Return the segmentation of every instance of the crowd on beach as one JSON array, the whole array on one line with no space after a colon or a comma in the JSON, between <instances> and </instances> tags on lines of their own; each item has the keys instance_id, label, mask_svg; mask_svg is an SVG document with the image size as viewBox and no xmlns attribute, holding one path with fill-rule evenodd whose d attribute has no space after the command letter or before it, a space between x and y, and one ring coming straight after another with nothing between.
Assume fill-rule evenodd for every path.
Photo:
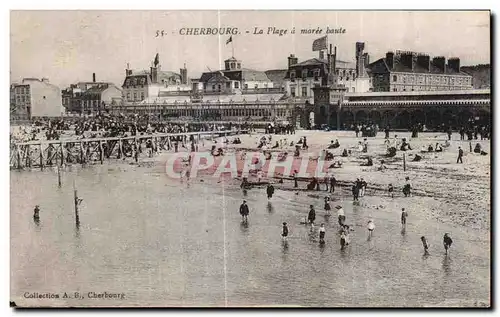
<instances>
[{"instance_id":1,"label":"crowd on beach","mask_svg":"<svg viewBox=\"0 0 500 317\"><path fill-rule=\"evenodd\" d=\"M307 137L302 137L295 143L286 138L273 141L273 136L258 137L258 149L265 151L271 149L282 149L287 146L295 146L295 156L300 156L300 150L308 150ZM322 181L314 176L306 186L306 190L321 190L322 184L326 185L325 190L331 195L324 197L324 205L325 217L330 217L332 208L330 204L337 182L333 173L329 173ZM409 139L399 138L396 133L391 139L390 131L388 127L384 130L387 149L386 157L393 157L397 151L408 151L412 150ZM346 224L346 215L342 206L336 205L337 212L340 248L345 251L351 239L350 234L353 230L352 226ZM309 226L312 235L318 234L320 246L325 244L326 228L323 222L316 231L316 211L314 205L310 205L308 216L300 223ZM481 140L489 138L488 127L463 127L458 131L463 141L466 134L469 141L477 139L479 134ZM450 146L452 131L450 127L444 130L449 138L420 149L420 153L438 153L446 151ZM355 129L356 137L360 137L358 132L362 131L363 140L358 143L357 151L361 153L369 153L369 131L377 131L379 127L368 127L363 126ZM353 182L351 189L354 204L359 204L360 197L366 196L367 183L362 177ZM329 151L341 147L338 139L325 146L321 153L322 158L328 160L334 160L334 154ZM412 197L412 187L409 177L405 177L405 183L401 186L404 197ZM287 222L282 222L281 234L284 245L288 244L287 239L291 231ZM408 216L408 211L402 208L400 216L402 234L406 233L406 228ZM443 245L446 255L453 242L450 233L443 233ZM245 200L240 207L240 212L243 222L248 222L249 208ZM372 238L375 227L374 219L367 219L366 227L368 231L368 239ZM429 255L430 241L424 236L420 237L425 255ZM267 198L271 200L275 190L274 186L270 182L266 188ZM464 149L458 147L457 159L456 163L463 163ZM488 154L481 148L481 144L477 142L473 152L482 155ZM394 186L390 183L387 190L387 197L394 198ZM298 188L298 173L295 169L293 175L294 188ZM341 155L347 157L351 155L353 150L344 148ZM367 162L360 166L373 166L373 160L367 156ZM341 168L343 164L334 162L329 168ZM243 179L242 187L245 191L248 187L248 179ZM415 154L413 161L422 161L422 155ZM382 159L378 171L382 171L386 168ZM412 138L418 138L418 131L412 131Z\"/></svg>"}]
</instances>

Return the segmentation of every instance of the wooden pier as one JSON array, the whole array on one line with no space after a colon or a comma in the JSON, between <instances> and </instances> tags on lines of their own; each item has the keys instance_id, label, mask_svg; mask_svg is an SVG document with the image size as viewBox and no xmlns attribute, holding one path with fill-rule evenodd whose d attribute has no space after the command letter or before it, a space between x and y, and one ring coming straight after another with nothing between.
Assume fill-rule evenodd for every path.
<instances>
[{"instance_id":1,"label":"wooden pier","mask_svg":"<svg viewBox=\"0 0 500 317\"><path fill-rule=\"evenodd\" d=\"M243 134L248 132L243 131L212 131L177 133L164 133L118 137L92 138L80 139L46 140L15 143L11 145L10 162L10 167L15 169L34 168L40 168L76 164L102 164L106 160L129 158L138 162L140 157L151 156L158 151L167 150L175 151L175 142L180 150L182 144L190 150L192 138L197 145L202 138L212 139L217 137Z\"/></svg>"}]
</instances>

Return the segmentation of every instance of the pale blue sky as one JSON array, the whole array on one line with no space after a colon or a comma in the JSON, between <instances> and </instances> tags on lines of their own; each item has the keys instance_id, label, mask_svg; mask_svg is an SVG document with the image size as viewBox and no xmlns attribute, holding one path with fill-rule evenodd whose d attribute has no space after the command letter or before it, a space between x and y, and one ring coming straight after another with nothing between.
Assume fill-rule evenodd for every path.
<instances>
[{"instance_id":1,"label":"pale blue sky","mask_svg":"<svg viewBox=\"0 0 500 317\"><path fill-rule=\"evenodd\" d=\"M90 80L94 71L99 81L109 81L122 85L126 64L130 63L132 69L147 69L156 53L160 53L162 69L177 71L186 62L189 77L197 77L209 67L213 70L218 69L220 62L231 55L231 45L224 44L230 36L180 36L178 30L185 27L238 27L242 34L233 36L235 57L243 60L243 67L264 70L286 67L287 57L291 52L297 55L300 61L317 56L317 52L311 52L312 41L320 35L255 36L251 34L255 26L264 28L266 33L268 26L290 29L310 28L342 27L346 29L346 34L329 36L329 41L338 47L339 59L354 61L354 46L356 41L363 41L372 61L383 56L386 51L400 49L425 52L431 55L459 56L463 65L490 63L490 29L489 12L427 11L402 12L342 11L134 11L11 11L11 81L19 81L24 77L48 77L51 82L62 88L77 81ZM169 35L156 38L156 30L165 30Z\"/></svg>"}]
</instances>

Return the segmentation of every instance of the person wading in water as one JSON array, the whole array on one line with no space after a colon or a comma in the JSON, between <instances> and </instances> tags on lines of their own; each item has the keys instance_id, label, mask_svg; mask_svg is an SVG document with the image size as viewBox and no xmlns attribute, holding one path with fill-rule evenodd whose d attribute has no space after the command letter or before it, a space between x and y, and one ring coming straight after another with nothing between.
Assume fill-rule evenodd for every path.
<instances>
[{"instance_id":1,"label":"person wading in water","mask_svg":"<svg viewBox=\"0 0 500 317\"><path fill-rule=\"evenodd\" d=\"M325 242L324 237L325 239L325 227L324 223L322 223L319 230L319 242L320 244L324 244Z\"/></svg>"},{"instance_id":2,"label":"person wading in water","mask_svg":"<svg viewBox=\"0 0 500 317\"><path fill-rule=\"evenodd\" d=\"M451 246L453 242L451 238L448 233L445 233L443 239L443 244L445 249L446 255L448 254L448 250Z\"/></svg>"},{"instance_id":3,"label":"person wading in water","mask_svg":"<svg viewBox=\"0 0 500 317\"><path fill-rule=\"evenodd\" d=\"M408 216L408 214L405 210L405 208L402 208L401 219L401 223L403 231L404 230L406 229L406 220Z\"/></svg>"},{"instance_id":4,"label":"person wading in water","mask_svg":"<svg viewBox=\"0 0 500 317\"><path fill-rule=\"evenodd\" d=\"M274 187L270 184L268 184L267 187L266 192L267 190L267 197L268 199L272 198L272 197L274 193Z\"/></svg>"},{"instance_id":5,"label":"person wading in water","mask_svg":"<svg viewBox=\"0 0 500 317\"><path fill-rule=\"evenodd\" d=\"M310 210L308 216L308 221L313 227L314 225L314 223L316 215L315 210L313 205L310 205Z\"/></svg>"},{"instance_id":6,"label":"person wading in water","mask_svg":"<svg viewBox=\"0 0 500 317\"><path fill-rule=\"evenodd\" d=\"M246 222L248 221L249 209L248 204L247 206L246 200L243 200L243 202L240 206L240 214L242 217L242 221Z\"/></svg>"},{"instance_id":7,"label":"person wading in water","mask_svg":"<svg viewBox=\"0 0 500 317\"><path fill-rule=\"evenodd\" d=\"M282 235L282 240L285 241L287 240L287 238L289 231L287 225L287 223L285 222L283 222L282 231L281 237Z\"/></svg>"}]
</instances>

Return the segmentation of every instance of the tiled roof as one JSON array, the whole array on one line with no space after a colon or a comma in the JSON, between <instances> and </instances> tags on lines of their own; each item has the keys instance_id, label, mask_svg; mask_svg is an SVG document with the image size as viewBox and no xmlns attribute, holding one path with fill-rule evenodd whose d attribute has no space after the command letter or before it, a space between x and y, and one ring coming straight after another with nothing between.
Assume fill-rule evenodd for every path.
<instances>
[{"instance_id":1,"label":"tiled roof","mask_svg":"<svg viewBox=\"0 0 500 317\"><path fill-rule=\"evenodd\" d=\"M275 70L269 70L265 71L266 76L272 81L275 87L277 87L281 86L284 82L287 71L287 69L277 69Z\"/></svg>"},{"instance_id":2,"label":"tiled roof","mask_svg":"<svg viewBox=\"0 0 500 317\"><path fill-rule=\"evenodd\" d=\"M265 72L244 68L240 70L223 70L208 72L203 73L200 79L200 82L207 82L214 76L220 76L220 73L224 74L224 76L231 80L240 81L242 80L247 81L270 81Z\"/></svg>"},{"instance_id":3,"label":"tiled roof","mask_svg":"<svg viewBox=\"0 0 500 317\"><path fill-rule=\"evenodd\" d=\"M328 64L328 60L326 59L312 58L296 64L292 65L292 67L297 66L315 65ZM355 68L355 64L345 61L340 60L336 60L336 67L339 68Z\"/></svg>"}]
</instances>

